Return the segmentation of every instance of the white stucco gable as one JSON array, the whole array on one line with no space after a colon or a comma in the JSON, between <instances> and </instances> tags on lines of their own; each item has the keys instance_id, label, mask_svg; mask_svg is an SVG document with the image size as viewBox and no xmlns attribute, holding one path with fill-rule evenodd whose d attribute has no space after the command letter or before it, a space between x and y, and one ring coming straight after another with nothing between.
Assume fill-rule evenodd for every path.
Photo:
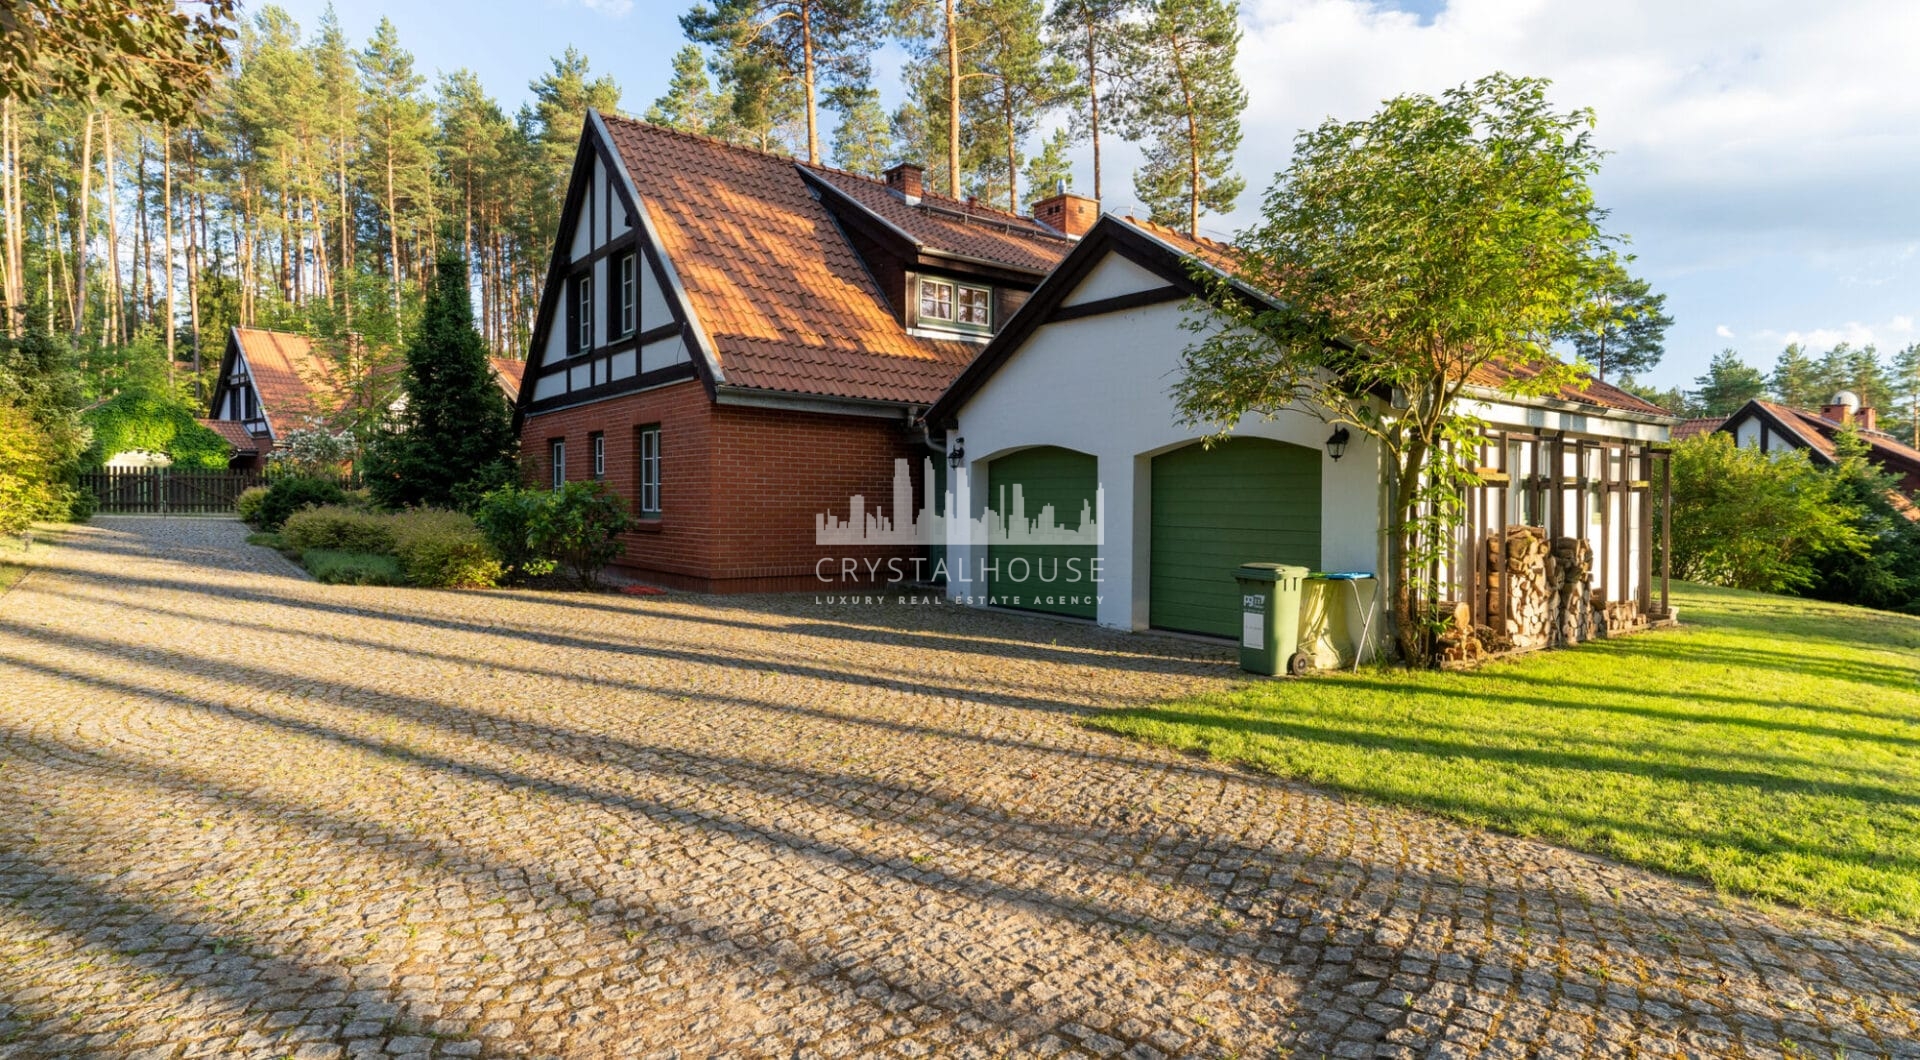
<instances>
[{"instance_id":1,"label":"white stucco gable","mask_svg":"<svg viewBox=\"0 0 1920 1060\"><path fill-rule=\"evenodd\" d=\"M1070 307L1163 287L1169 282L1166 278L1116 254L1107 254L1062 302L1064 306Z\"/></svg>"}]
</instances>

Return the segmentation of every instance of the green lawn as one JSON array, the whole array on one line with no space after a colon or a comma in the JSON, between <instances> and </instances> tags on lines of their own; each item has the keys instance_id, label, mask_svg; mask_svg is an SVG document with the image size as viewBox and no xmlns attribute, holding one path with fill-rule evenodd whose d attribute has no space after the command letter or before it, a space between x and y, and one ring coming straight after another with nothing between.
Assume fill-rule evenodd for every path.
<instances>
[{"instance_id":1,"label":"green lawn","mask_svg":"<svg viewBox=\"0 0 1920 1060\"><path fill-rule=\"evenodd\" d=\"M0 593L7 591L27 573L28 569L25 565L0 558Z\"/></svg>"},{"instance_id":2,"label":"green lawn","mask_svg":"<svg viewBox=\"0 0 1920 1060\"><path fill-rule=\"evenodd\" d=\"M1224 694L1101 715L1092 725L1304 780L1709 881L1728 891L1911 928L1920 927L1920 619L1777 596L1677 585L1673 596L1686 627L1533 655L1466 673L1375 671L1302 680L1257 681Z\"/></svg>"}]
</instances>

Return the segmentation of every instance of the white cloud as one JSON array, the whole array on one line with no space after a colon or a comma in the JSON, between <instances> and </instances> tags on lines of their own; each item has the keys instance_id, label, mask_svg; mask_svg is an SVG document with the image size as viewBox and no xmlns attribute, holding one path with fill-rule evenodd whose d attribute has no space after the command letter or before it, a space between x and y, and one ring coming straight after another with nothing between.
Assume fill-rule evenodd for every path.
<instances>
[{"instance_id":1,"label":"white cloud","mask_svg":"<svg viewBox=\"0 0 1920 1060\"><path fill-rule=\"evenodd\" d=\"M1761 348L1783 346L1793 343L1798 343L1814 351L1825 350L1844 342L1856 348L1871 345L1879 346L1884 354L1893 335L1911 330L1912 322L1910 318L1896 317L1891 321L1878 325L1853 321L1837 326L1802 330L1796 329L1784 330L1766 329L1755 332L1752 337L1759 342Z\"/></svg>"},{"instance_id":2,"label":"white cloud","mask_svg":"<svg viewBox=\"0 0 1920 1060\"><path fill-rule=\"evenodd\" d=\"M1733 339L1735 335L1734 331L1727 324L1721 324L1716 327L1715 333L1717 337L1725 339Z\"/></svg>"},{"instance_id":3,"label":"white cloud","mask_svg":"<svg viewBox=\"0 0 1920 1060\"><path fill-rule=\"evenodd\" d=\"M580 0L582 6L613 18L621 18L628 14L633 8L633 0Z\"/></svg>"}]
</instances>

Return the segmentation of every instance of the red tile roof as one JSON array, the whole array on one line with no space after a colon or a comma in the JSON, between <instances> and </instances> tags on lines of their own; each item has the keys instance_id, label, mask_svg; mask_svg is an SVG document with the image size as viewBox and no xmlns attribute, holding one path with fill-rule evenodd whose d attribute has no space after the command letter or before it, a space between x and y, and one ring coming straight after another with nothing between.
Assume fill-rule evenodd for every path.
<instances>
[{"instance_id":1,"label":"red tile roof","mask_svg":"<svg viewBox=\"0 0 1920 1060\"><path fill-rule=\"evenodd\" d=\"M198 419L197 422L215 432L228 442L237 454L256 453L259 449L259 442L250 435L240 421L224 420Z\"/></svg>"},{"instance_id":2,"label":"red tile roof","mask_svg":"<svg viewBox=\"0 0 1920 1060\"><path fill-rule=\"evenodd\" d=\"M1816 412L1756 399L1755 404L1766 410L1778 421L1801 438L1803 442L1829 460L1834 457L1833 435L1845 426ZM1860 430L1859 437L1870 446L1874 460L1884 466L1891 464L1889 469L1909 473L1920 473L1920 452L1885 432Z\"/></svg>"},{"instance_id":3,"label":"red tile roof","mask_svg":"<svg viewBox=\"0 0 1920 1060\"><path fill-rule=\"evenodd\" d=\"M926 249L993 261L1042 273L1055 267L1072 246L1072 241L1029 218L940 196L924 195L917 205L907 203L880 181L825 167L805 166L813 174Z\"/></svg>"},{"instance_id":4,"label":"red tile roof","mask_svg":"<svg viewBox=\"0 0 1920 1060\"><path fill-rule=\"evenodd\" d=\"M1713 433L1725 422L1725 417L1700 418L1686 419L1672 429L1671 440L1676 443L1701 435Z\"/></svg>"},{"instance_id":5,"label":"red tile roof","mask_svg":"<svg viewBox=\"0 0 1920 1060\"><path fill-rule=\"evenodd\" d=\"M511 403L517 399L522 377L527 363L513 358L490 355L489 359L497 381L507 400Z\"/></svg>"},{"instance_id":6,"label":"red tile roof","mask_svg":"<svg viewBox=\"0 0 1920 1060\"><path fill-rule=\"evenodd\" d=\"M278 435L299 427L304 420L327 420L339 412L346 394L329 359L316 352L310 339L302 335L251 328L233 328L233 333L244 355L265 413Z\"/></svg>"},{"instance_id":7,"label":"red tile roof","mask_svg":"<svg viewBox=\"0 0 1920 1060\"><path fill-rule=\"evenodd\" d=\"M713 346L724 384L835 397L921 404L932 403L979 350L969 342L922 339L907 333L794 160L605 114L604 121L699 323ZM940 234L941 246L1041 245L1038 238L982 230ZM838 188L863 179L818 170ZM947 227L945 221L928 221L921 230L930 238ZM1007 263L1015 268L1031 268L1024 259ZM961 235L983 240L962 244Z\"/></svg>"},{"instance_id":8,"label":"red tile roof","mask_svg":"<svg viewBox=\"0 0 1920 1060\"><path fill-rule=\"evenodd\" d=\"M1196 238L1165 226L1129 216L1123 220L1187 255L1197 257L1221 272L1231 275L1238 269L1242 257L1233 245L1205 238ZM1668 411L1610 384L1588 377L1582 384L1566 386L1549 396L1561 400L1650 415L1669 415ZM1514 369L1498 364L1482 364L1469 375L1468 383L1493 389L1502 389L1512 382L1536 375L1538 370Z\"/></svg>"}]
</instances>

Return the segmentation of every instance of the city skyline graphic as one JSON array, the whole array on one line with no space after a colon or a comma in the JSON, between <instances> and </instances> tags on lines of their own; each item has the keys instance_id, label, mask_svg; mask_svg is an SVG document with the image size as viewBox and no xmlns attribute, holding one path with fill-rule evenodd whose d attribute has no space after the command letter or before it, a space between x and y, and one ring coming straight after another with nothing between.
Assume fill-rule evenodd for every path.
<instances>
[{"instance_id":1,"label":"city skyline graphic","mask_svg":"<svg viewBox=\"0 0 1920 1060\"><path fill-rule=\"evenodd\" d=\"M933 460L929 457L923 465L924 496L918 509L914 509L910 462L904 458L895 459L891 513L881 506L868 510L865 495L851 495L846 520L837 519L831 511L816 514L816 544L850 546L924 546L948 544L947 528L958 496L969 489L967 470L958 468L943 498L936 489ZM1092 499L1082 499L1076 526L1066 525L1052 503L1043 505L1037 513L1028 514L1022 484L1001 488L979 517L968 519L967 543L997 545L1099 546L1104 544L1104 488L1096 485Z\"/></svg>"}]
</instances>

